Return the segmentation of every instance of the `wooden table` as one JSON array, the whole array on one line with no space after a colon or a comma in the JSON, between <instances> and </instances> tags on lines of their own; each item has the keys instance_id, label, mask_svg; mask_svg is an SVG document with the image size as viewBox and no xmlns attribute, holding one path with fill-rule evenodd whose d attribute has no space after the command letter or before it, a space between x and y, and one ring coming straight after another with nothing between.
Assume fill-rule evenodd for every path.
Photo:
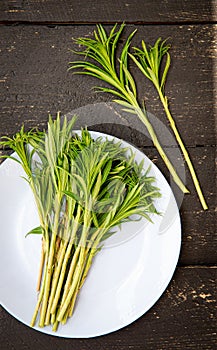
<instances>
[{"instance_id":1,"label":"wooden table","mask_svg":"<svg viewBox=\"0 0 217 350\"><path fill-rule=\"evenodd\" d=\"M166 92L170 100L171 110L194 164L210 209L204 213L201 207L187 171L187 184L192 194L185 196L180 210L182 222L182 248L178 266L170 284L158 302L142 317L132 324L119 331L93 339L62 339L45 335L28 328L11 316L2 308L0 313L1 327L1 350L17 349L74 349L78 350L93 349L129 349L136 350L143 349L164 350L181 349L204 350L215 349L216 333L216 251L216 191L215 174L216 138L215 90L216 76L216 39L217 31L216 22L217 2L208 0L176 1L149 1L128 0L74 1L40 1L2 0L0 4L0 44L1 62L0 81L1 97L0 136L17 132L24 122L26 129L35 126L42 128L46 125L49 111L54 115L59 109L63 114L84 105L111 101L111 96L104 94L97 94L89 90L95 83L94 79L80 76L74 76L67 71L68 62L76 58L69 50L75 48L72 37L91 35L97 23L105 23L108 29L116 22L126 21L126 34L137 27L138 31L132 44L139 45L143 38L152 45L159 36L170 39L171 44L172 66L169 74ZM95 125L92 129L108 132L133 143L147 154L157 165L169 180L168 173L150 141L146 139L131 125L114 126L109 124ZM165 117L155 92L148 82L144 83L139 73L134 71L141 96L144 90L148 109L166 124Z\"/></svg>"}]
</instances>

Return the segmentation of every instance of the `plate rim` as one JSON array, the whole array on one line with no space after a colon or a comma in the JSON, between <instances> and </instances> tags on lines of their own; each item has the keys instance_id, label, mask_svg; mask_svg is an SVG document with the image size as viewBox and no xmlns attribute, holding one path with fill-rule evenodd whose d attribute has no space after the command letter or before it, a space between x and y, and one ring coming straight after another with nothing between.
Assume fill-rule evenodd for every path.
<instances>
[{"instance_id":1,"label":"plate rim","mask_svg":"<svg viewBox=\"0 0 217 350\"><path fill-rule=\"evenodd\" d=\"M138 312L131 317L130 316L130 321L124 324L121 323L119 327L112 327L108 330L104 332L95 332L95 334L89 334L85 335L81 333L80 335L69 335L61 334L59 331L55 332L50 331L48 328L31 327L28 322L21 318L3 303L1 301L1 306L12 316L20 322L27 326L31 329L41 333L62 338L74 339L79 338L92 338L106 335L125 328L133 323L147 313L156 303L161 297L172 280L174 274L179 260L181 250L182 234L181 220L179 211L177 203L171 187L161 171L146 155L145 153L132 143L123 139L117 137L103 132L94 131L87 129L93 137L94 134L97 137L108 137L115 140L120 141L133 148L133 151L139 152L143 158L148 159L151 165L164 180L166 183L170 191L176 206L176 209L178 213L178 222L179 232L177 236L177 252L171 270L166 279L160 290L147 306L147 305ZM5 159L0 165L0 169L4 168L7 163L13 161L10 159ZM79 130L72 130L76 133L82 132ZM11 155L15 155L14 151ZM0 171L0 177L1 175L1 170Z\"/></svg>"}]
</instances>

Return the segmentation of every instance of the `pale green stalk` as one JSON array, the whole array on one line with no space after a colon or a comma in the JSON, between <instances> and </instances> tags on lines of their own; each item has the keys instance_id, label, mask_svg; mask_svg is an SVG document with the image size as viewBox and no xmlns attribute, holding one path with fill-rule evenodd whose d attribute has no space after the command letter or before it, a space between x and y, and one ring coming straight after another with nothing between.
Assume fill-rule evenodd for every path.
<instances>
[{"instance_id":1,"label":"pale green stalk","mask_svg":"<svg viewBox=\"0 0 217 350\"><path fill-rule=\"evenodd\" d=\"M66 282L64 286L64 290L63 295L61 299L61 303L60 308L61 308L66 298L68 292L69 292L72 281L72 279L76 266L79 256L81 248L80 244L76 249L73 256L70 266L69 272L68 273Z\"/></svg>"},{"instance_id":2,"label":"pale green stalk","mask_svg":"<svg viewBox=\"0 0 217 350\"><path fill-rule=\"evenodd\" d=\"M66 250L68 243L67 241L64 241L63 245L60 250L60 254L58 257L57 262L57 266L54 271L52 283L48 306L47 308L45 321L45 325L47 325L51 322L49 321L50 319L51 309L53 301L56 291L57 286L59 279L60 274L62 267L63 262Z\"/></svg>"},{"instance_id":3,"label":"pale green stalk","mask_svg":"<svg viewBox=\"0 0 217 350\"><path fill-rule=\"evenodd\" d=\"M78 282L81 276L83 270L83 266L85 258L85 247L81 246L80 249L80 253L77 265L73 276L73 280L68 294L60 310L60 312L57 318L57 321L61 322L68 307L72 298Z\"/></svg>"},{"instance_id":4,"label":"pale green stalk","mask_svg":"<svg viewBox=\"0 0 217 350\"><path fill-rule=\"evenodd\" d=\"M74 266L72 266L72 268L74 272L71 286L69 291L65 300L63 299L62 307L61 305L60 308L60 312L58 317L57 318L58 321L61 322L68 307L77 285L81 277L83 270L86 257L85 255L86 247L86 243L87 235L88 235L91 223L91 215L88 200L86 197L86 202L85 204L86 206L84 210L84 219L82 232L80 241L77 249L75 250L79 250L79 257L76 265L75 272L74 270Z\"/></svg>"},{"instance_id":5,"label":"pale green stalk","mask_svg":"<svg viewBox=\"0 0 217 350\"><path fill-rule=\"evenodd\" d=\"M37 303L33 314L32 319L29 326L34 327L39 310L43 296L44 291L45 287L46 277L46 269L48 258L48 251L45 256L45 260L44 267L45 265L44 274L40 290L38 297Z\"/></svg>"},{"instance_id":6,"label":"pale green stalk","mask_svg":"<svg viewBox=\"0 0 217 350\"><path fill-rule=\"evenodd\" d=\"M79 226L79 224L81 213L81 208L79 205L73 228L71 241L69 242L64 259L62 265L61 271L56 290L55 295L52 301L51 314L55 314L56 313L56 309L58 304L65 276L66 269L69 258L71 254L72 248L74 244L75 236ZM76 263L77 259L77 255L76 257L74 253L72 260L73 260L72 264Z\"/></svg>"},{"instance_id":7,"label":"pale green stalk","mask_svg":"<svg viewBox=\"0 0 217 350\"><path fill-rule=\"evenodd\" d=\"M153 127L148 118L146 112L143 111L136 102L135 100L130 103L134 102L132 111L129 110L127 111L133 113L131 112L136 111L134 112L145 125L152 139L153 143L167 167L174 181L184 194L185 193L189 193L189 191L184 184L178 175L174 167L167 156L160 144L158 140L157 136L153 128ZM122 101L118 100L114 100L117 102L121 105L122 105Z\"/></svg>"},{"instance_id":8,"label":"pale green stalk","mask_svg":"<svg viewBox=\"0 0 217 350\"><path fill-rule=\"evenodd\" d=\"M177 141L181 149L190 172L192 177L193 182L203 209L205 210L209 209L205 199L197 176L187 150L184 144L176 126L174 119L173 119L169 109L168 104L167 98L163 96L162 92L159 88L158 91L160 98L165 110L165 112L170 123L170 125L175 135Z\"/></svg>"},{"instance_id":9,"label":"pale green stalk","mask_svg":"<svg viewBox=\"0 0 217 350\"><path fill-rule=\"evenodd\" d=\"M132 59L136 64L142 73L152 82L156 89L158 93L171 127L178 143L184 156L185 160L187 164L201 204L204 210L207 210L208 208L203 194L195 171L189 155L180 135L175 122L173 118L169 109L168 100L164 92L165 85L168 72L170 65L170 55L168 51L170 46L165 44L165 41L161 42L161 37L156 42L154 46L149 48L148 50L144 41L142 41L142 49L135 48L135 55L129 54ZM162 64L162 59L166 54L166 60L164 68L161 75L160 72Z\"/></svg>"},{"instance_id":10,"label":"pale green stalk","mask_svg":"<svg viewBox=\"0 0 217 350\"><path fill-rule=\"evenodd\" d=\"M55 250L56 239L58 234L59 218L60 214L60 210L61 208L59 198L58 200L57 207L55 213L54 223L53 227L51 240L50 245L46 275L45 284L43 297L41 310L39 323L39 327L44 327L45 320L47 307L48 303L50 288L51 280L53 269L53 261Z\"/></svg>"},{"instance_id":11,"label":"pale green stalk","mask_svg":"<svg viewBox=\"0 0 217 350\"><path fill-rule=\"evenodd\" d=\"M63 265L64 259L66 255L67 247L69 247L71 253L71 250L73 242L72 243L72 238L69 237L71 229L70 225L71 221L71 219L69 215L69 213L72 217L75 205L75 202L70 198L66 203L66 207L67 207L65 215L63 222L63 232L61 232L62 244L59 250L58 249L57 260L57 266L56 266L53 274L52 283L47 310L45 322L45 325L48 325L50 321L51 311L51 309L55 295L60 276L61 270ZM72 233L76 226L75 224L72 230Z\"/></svg>"}]
</instances>

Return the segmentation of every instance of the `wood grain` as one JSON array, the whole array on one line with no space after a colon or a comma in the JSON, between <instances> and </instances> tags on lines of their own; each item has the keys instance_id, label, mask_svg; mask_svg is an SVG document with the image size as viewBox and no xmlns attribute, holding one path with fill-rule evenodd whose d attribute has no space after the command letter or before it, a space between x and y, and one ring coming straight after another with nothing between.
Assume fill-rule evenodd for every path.
<instances>
[{"instance_id":1,"label":"wood grain","mask_svg":"<svg viewBox=\"0 0 217 350\"><path fill-rule=\"evenodd\" d=\"M185 349L198 350L214 350L216 339L216 315L215 311L216 301L216 268L198 267L180 267L176 271L171 283L160 299L146 314L130 325L121 330L108 335L90 339L66 339L49 336L35 331L25 326L7 313L3 308L0 312L1 336L1 350L15 349L18 350L29 349L34 350L56 349L60 348L66 350L72 349L93 350L111 349L114 350L169 350L181 350Z\"/></svg>"},{"instance_id":2,"label":"wood grain","mask_svg":"<svg viewBox=\"0 0 217 350\"><path fill-rule=\"evenodd\" d=\"M193 22L214 21L216 18L216 1L207 0L189 1L188 0L176 1L171 0L165 1L154 0L156 1L146 0L145 2L137 0L126 1L122 0L113 1L109 0L92 1L88 0L84 1L71 1L63 0L59 1L49 0L44 1L30 0L26 1L18 0L1 0L0 17L0 21L8 21L43 22L54 22L59 23L64 22L71 23L120 22L155 23L153 22L162 23L167 22L171 23L178 22Z\"/></svg>"},{"instance_id":3,"label":"wood grain","mask_svg":"<svg viewBox=\"0 0 217 350\"><path fill-rule=\"evenodd\" d=\"M51 0L42 1L34 0L1 0L0 5L0 108L0 137L5 134L12 135L24 124L26 129L37 126L41 129L45 128L49 112L54 116L59 109L64 115L76 112L78 116L77 127L87 125L90 129L108 133L132 143L140 149L160 168L173 190L180 208L182 227L182 247L178 266L170 284L158 302L140 319L121 330L108 335L92 339L63 339L42 334L25 326L0 307L1 349L6 350L40 349L113 350L216 350L216 264L217 258L216 235L216 115L217 50L216 46L217 24L217 0L203 0L128 1L118 0L83 1ZM91 77L72 76L71 72L67 72L68 62L78 58L69 50L76 48L72 39L81 36L92 36L96 23L105 23L108 30L114 22L127 22L124 38L136 28L137 33L133 40L133 45L138 46L143 38L149 44L153 44L157 37L168 38L171 45L172 66L169 73L166 89L173 115L196 170L209 205L209 210L204 212L201 208L188 172L182 164L175 140L167 133L170 129L155 91L131 63L130 68L136 79L140 101L145 97L146 105L161 141L169 155L174 161L191 192L183 199L177 187L173 184L165 167L141 123L120 111L107 94L96 94L91 88L99 83ZM0 150L0 156L9 152Z\"/></svg>"}]
</instances>

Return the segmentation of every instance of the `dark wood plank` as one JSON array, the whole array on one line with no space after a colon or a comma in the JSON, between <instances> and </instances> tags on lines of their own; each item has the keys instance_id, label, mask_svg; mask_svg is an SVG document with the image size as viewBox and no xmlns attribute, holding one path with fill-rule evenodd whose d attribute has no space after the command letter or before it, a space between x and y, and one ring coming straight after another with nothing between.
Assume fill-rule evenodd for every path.
<instances>
[{"instance_id":1,"label":"dark wood plank","mask_svg":"<svg viewBox=\"0 0 217 350\"><path fill-rule=\"evenodd\" d=\"M111 101L111 96L93 92L91 88L100 83L93 78L75 75L67 71L68 62L78 58L69 51L75 48L72 38L92 34L94 26L81 26L49 28L45 26L21 26L17 27L0 27L1 39L0 48L1 52L0 101L1 106L0 135L15 133L25 121L27 127L39 126L43 127L46 122L49 110L53 115L59 110L66 113L79 107L105 101ZM216 144L215 129L215 119L214 108L215 102L213 94L216 71L215 67L216 59L215 42L214 37L217 31L217 27L209 25L191 26L154 26L150 27L142 26L137 26L138 32L134 39L133 44L138 45L144 37L148 43L153 43L160 36L165 38L170 36L172 45L172 66L170 71L166 90L169 98L172 112L184 141L187 146L204 145L212 145ZM143 77L133 65L132 71L137 81L139 94L142 100L145 95L148 110L168 126L161 106L158 102L157 95L149 83ZM123 123L141 131L141 123L131 116ZM91 125L94 121L94 112L90 117L85 122ZM126 33L133 30L136 26L127 26ZM115 118L118 123L122 123L123 119ZM146 145L151 145L151 141L147 138Z\"/></svg>"},{"instance_id":2,"label":"dark wood plank","mask_svg":"<svg viewBox=\"0 0 217 350\"><path fill-rule=\"evenodd\" d=\"M209 206L209 211L203 211L197 197L188 173L187 178L187 183L188 187L191 191L191 195L186 195L183 201L183 196L177 188L171 182L166 169L162 161L157 154L155 149L146 147L141 149L161 170L165 174L168 181L172 187L177 200L179 202L182 226L182 247L179 261L179 265L197 264L201 265L203 264L208 265L215 264L217 260L217 253L216 246L217 242L216 227L216 188L213 181L207 181L207 178L212 178L214 173L215 163L215 158L216 150L212 147L206 148L204 147L200 148L190 149L191 156L196 168L200 182ZM130 131L122 128L118 131L109 133L120 137L136 145L136 134L133 139L129 137ZM105 124L102 128L96 127L92 129L105 131ZM0 157L3 152L0 151Z\"/></svg>"},{"instance_id":3,"label":"dark wood plank","mask_svg":"<svg viewBox=\"0 0 217 350\"><path fill-rule=\"evenodd\" d=\"M166 350L170 349L177 350L189 349L194 350L214 350L216 342L216 315L215 311L216 299L216 267L189 267L177 269L172 281L167 289L158 302L143 316L135 322L121 330L108 335L90 339L66 339L48 336L33 330L22 324L10 315L2 308L0 312L1 334L1 350L15 350L55 349L59 348L67 350L71 349L94 350L110 349L115 350L125 350L130 349L135 350L152 349Z\"/></svg>"},{"instance_id":4,"label":"dark wood plank","mask_svg":"<svg viewBox=\"0 0 217 350\"><path fill-rule=\"evenodd\" d=\"M122 0L114 1L103 0L99 1L96 0L92 1L88 0L84 1L72 1L62 0L58 2L53 0L42 1L32 0L25 1L17 0L1 0L0 20L14 21L41 22L67 22L71 23L102 22L138 22L142 23L165 22L185 22L189 21L193 22L212 21L216 18L216 1L207 0L191 1L175 1L171 0L167 1L156 1L146 0L145 2L137 0L125 1Z\"/></svg>"},{"instance_id":5,"label":"dark wood plank","mask_svg":"<svg viewBox=\"0 0 217 350\"><path fill-rule=\"evenodd\" d=\"M209 205L209 211L205 212L201 209L188 173L186 171L186 182L192 194L185 197L183 202L176 187L172 186L177 199L181 204L182 234L182 248L177 270L168 288L156 305L145 315L131 325L110 335L92 339L61 339L40 334L23 325L7 313L4 309L0 309L1 335L1 349L49 349L54 348L73 349L107 349L120 350L129 349L164 350L177 349L214 350L216 339L216 265L217 254L216 245L216 186L214 177L216 150L215 97L214 93L216 78L216 49L215 41L217 27L206 23L216 21L217 1L149 1L141 2L134 0L127 3L121 0L111 2L103 0L99 1L72 2L64 0L59 2L51 0L43 1L2 0L0 4L0 22L19 26L0 26L1 41L0 46L1 57L0 90L0 136L17 132L24 122L27 129L36 126L42 128L46 126L48 111L54 115L59 110L66 114L78 108L79 116L77 127L87 125L92 129L110 133L134 144L149 156L163 172L171 185L170 179L164 165L139 122L119 112L116 106L110 104L111 96L93 93L90 88L96 84L96 79L74 76L67 72L67 62L76 58L68 49L74 48L71 38L85 35L92 36L94 25L68 25L101 22L107 23L124 22L137 24L127 26L126 34L138 27L138 32L133 44L138 46L143 37L149 43L153 43L158 36L169 37L172 44L172 65L166 90L174 117L194 164ZM155 91L132 66L137 81L140 98L146 97L148 111L154 114L156 125L161 121L165 125L158 129L162 143L170 153L176 152L176 145L162 133L162 128L169 128ZM99 103L102 103L99 117ZM115 116L108 111L115 111ZM194 264L198 266L184 266Z\"/></svg>"},{"instance_id":6,"label":"dark wood plank","mask_svg":"<svg viewBox=\"0 0 217 350\"><path fill-rule=\"evenodd\" d=\"M188 211L181 209L182 236L182 248L179 263L179 265L198 264L216 264L217 258L216 247L217 243L216 226L216 211L212 209L207 212L202 211L198 212L194 210Z\"/></svg>"},{"instance_id":7,"label":"dark wood plank","mask_svg":"<svg viewBox=\"0 0 217 350\"><path fill-rule=\"evenodd\" d=\"M142 148L143 152L149 156L164 174L172 188L179 206L180 208L182 227L182 249L179 264L215 264L217 260L217 252L216 247L217 243L216 214L216 187L214 175L216 167L215 163L216 153L216 147L199 147L188 149L190 155L199 179L202 188L209 207L209 211L204 211L202 208L198 198L188 170L186 168L186 184L191 193L184 196L174 184L168 174L168 172L163 162L157 153L155 149ZM171 148L166 150L171 152ZM177 164L176 168L179 168L178 163ZM175 151L173 148L172 153Z\"/></svg>"}]
</instances>

